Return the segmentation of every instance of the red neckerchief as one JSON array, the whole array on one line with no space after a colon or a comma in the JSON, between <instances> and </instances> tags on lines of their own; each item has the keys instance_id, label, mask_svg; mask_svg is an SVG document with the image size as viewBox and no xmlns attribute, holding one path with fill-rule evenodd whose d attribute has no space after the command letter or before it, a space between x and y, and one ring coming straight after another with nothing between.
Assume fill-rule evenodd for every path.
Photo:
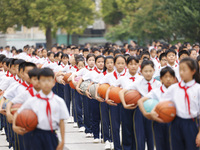
<instances>
[{"instance_id":1,"label":"red neckerchief","mask_svg":"<svg viewBox=\"0 0 200 150\"><path fill-rule=\"evenodd\" d=\"M35 57L36 59L40 59L36 56Z\"/></svg>"},{"instance_id":2,"label":"red neckerchief","mask_svg":"<svg viewBox=\"0 0 200 150\"><path fill-rule=\"evenodd\" d=\"M13 77L15 81L19 81L20 80L15 78L17 77L15 76Z\"/></svg>"},{"instance_id":3,"label":"red neckerchief","mask_svg":"<svg viewBox=\"0 0 200 150\"><path fill-rule=\"evenodd\" d=\"M189 96L187 92L187 88L188 89L194 85L196 84L196 82L192 85L187 87L183 86L181 86L181 82L183 81L179 82L179 84L178 84L180 88L184 90L185 92L185 100L188 104L188 107L189 115L191 115L190 108L190 101Z\"/></svg>"},{"instance_id":4,"label":"red neckerchief","mask_svg":"<svg viewBox=\"0 0 200 150\"><path fill-rule=\"evenodd\" d=\"M74 68L77 70L75 71L79 71L78 67L75 65Z\"/></svg>"},{"instance_id":5,"label":"red neckerchief","mask_svg":"<svg viewBox=\"0 0 200 150\"><path fill-rule=\"evenodd\" d=\"M99 74L101 73L95 66L94 70Z\"/></svg>"},{"instance_id":6,"label":"red neckerchief","mask_svg":"<svg viewBox=\"0 0 200 150\"><path fill-rule=\"evenodd\" d=\"M150 82L146 83L148 84L148 91L149 93L152 89L151 83ZM153 82L154 84L155 80L155 78Z\"/></svg>"},{"instance_id":7,"label":"red neckerchief","mask_svg":"<svg viewBox=\"0 0 200 150\"><path fill-rule=\"evenodd\" d=\"M89 67L87 66L85 66L87 70L88 69L90 71L94 70L93 69L89 69Z\"/></svg>"},{"instance_id":8,"label":"red neckerchief","mask_svg":"<svg viewBox=\"0 0 200 150\"><path fill-rule=\"evenodd\" d=\"M159 60L156 56L155 60L156 59L159 64Z\"/></svg>"},{"instance_id":9,"label":"red neckerchief","mask_svg":"<svg viewBox=\"0 0 200 150\"><path fill-rule=\"evenodd\" d=\"M13 77L13 74L11 74L10 77Z\"/></svg>"},{"instance_id":10,"label":"red neckerchief","mask_svg":"<svg viewBox=\"0 0 200 150\"><path fill-rule=\"evenodd\" d=\"M64 68L65 66L63 64L59 64Z\"/></svg>"},{"instance_id":11,"label":"red neckerchief","mask_svg":"<svg viewBox=\"0 0 200 150\"><path fill-rule=\"evenodd\" d=\"M107 74L107 71L105 71L103 72L104 76Z\"/></svg>"},{"instance_id":12,"label":"red neckerchief","mask_svg":"<svg viewBox=\"0 0 200 150\"><path fill-rule=\"evenodd\" d=\"M51 131L52 133L53 131L52 121L51 112L51 107L49 102L49 98L42 98L39 93L35 95L37 96L36 97L42 100L45 100L47 102L46 109L46 114L50 125Z\"/></svg>"},{"instance_id":13,"label":"red neckerchief","mask_svg":"<svg viewBox=\"0 0 200 150\"><path fill-rule=\"evenodd\" d=\"M133 80L131 81L134 82L135 81L135 77L130 77L129 79Z\"/></svg>"},{"instance_id":14,"label":"red neckerchief","mask_svg":"<svg viewBox=\"0 0 200 150\"><path fill-rule=\"evenodd\" d=\"M6 76L9 77L9 71L7 71Z\"/></svg>"},{"instance_id":15,"label":"red neckerchief","mask_svg":"<svg viewBox=\"0 0 200 150\"><path fill-rule=\"evenodd\" d=\"M31 96L34 97L35 96L33 90L33 88L31 88L28 90Z\"/></svg>"},{"instance_id":16,"label":"red neckerchief","mask_svg":"<svg viewBox=\"0 0 200 150\"><path fill-rule=\"evenodd\" d=\"M116 71L114 71L113 74L116 79L118 79ZM126 68L124 74L123 74L119 76L124 76L126 73Z\"/></svg>"},{"instance_id":17,"label":"red neckerchief","mask_svg":"<svg viewBox=\"0 0 200 150\"><path fill-rule=\"evenodd\" d=\"M21 83L25 88L26 86L26 90L28 90L34 86L32 84L28 85L25 83L25 81Z\"/></svg>"},{"instance_id":18,"label":"red neckerchief","mask_svg":"<svg viewBox=\"0 0 200 150\"><path fill-rule=\"evenodd\" d=\"M161 85L160 89L162 93L165 93Z\"/></svg>"}]
</instances>

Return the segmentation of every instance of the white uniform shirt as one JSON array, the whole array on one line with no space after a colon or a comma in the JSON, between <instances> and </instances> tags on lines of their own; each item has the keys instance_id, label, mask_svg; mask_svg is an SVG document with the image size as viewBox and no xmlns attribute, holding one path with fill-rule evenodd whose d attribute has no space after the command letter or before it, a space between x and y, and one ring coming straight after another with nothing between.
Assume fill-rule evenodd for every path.
<instances>
[{"instance_id":1,"label":"white uniform shirt","mask_svg":"<svg viewBox=\"0 0 200 150\"><path fill-rule=\"evenodd\" d=\"M11 84L16 81L15 80L13 77L9 77L5 78L1 83L0 86L0 90L4 91L5 90L11 85L9 84Z\"/></svg>"},{"instance_id":2,"label":"white uniform shirt","mask_svg":"<svg viewBox=\"0 0 200 150\"><path fill-rule=\"evenodd\" d=\"M90 81L95 83L99 83L100 81L104 76L102 72L102 70L100 70L96 68L92 71L89 71L81 78L86 81L86 80L90 80Z\"/></svg>"},{"instance_id":3,"label":"white uniform shirt","mask_svg":"<svg viewBox=\"0 0 200 150\"><path fill-rule=\"evenodd\" d=\"M152 88L152 90L156 88L161 86L161 82L158 81L152 78L149 82L144 78L140 78L140 79L134 82L134 83L127 86L126 89L129 90L131 89L136 90L143 96L147 95L148 93L148 83L150 83Z\"/></svg>"},{"instance_id":4,"label":"white uniform shirt","mask_svg":"<svg viewBox=\"0 0 200 150\"><path fill-rule=\"evenodd\" d=\"M167 88L163 85L150 91L145 97L148 97L150 99L154 99L160 101L161 101L162 96L163 98L164 93L168 92L167 91Z\"/></svg>"},{"instance_id":5,"label":"white uniform shirt","mask_svg":"<svg viewBox=\"0 0 200 150\"><path fill-rule=\"evenodd\" d=\"M53 130L57 130L58 129L60 120L69 118L69 115L68 110L65 103L63 99L56 95L51 92L47 95L45 95L41 90L39 93L42 98L49 98L50 108L51 106L51 112L52 124ZM47 101L40 99L36 97L33 97L25 102L18 111L18 113L25 109L29 109L33 110L36 114L38 118L38 123L37 128L44 130L51 130L51 129L48 118L46 112Z\"/></svg>"},{"instance_id":6,"label":"white uniform shirt","mask_svg":"<svg viewBox=\"0 0 200 150\"><path fill-rule=\"evenodd\" d=\"M195 84L195 80L189 81L191 82L186 83L183 81L179 82L181 83L181 87L185 86L186 87L190 87L187 89L188 97L189 95L190 105L190 109L191 115L189 114L188 103L186 99L185 98L185 93L184 89L183 89L179 87L179 83L174 84L169 87L167 91L162 98L162 100L169 101L173 101L175 104L176 108L176 112L177 116L181 117L182 118L188 119L190 118L194 118L198 116L200 108L200 84L196 83Z\"/></svg>"}]
</instances>

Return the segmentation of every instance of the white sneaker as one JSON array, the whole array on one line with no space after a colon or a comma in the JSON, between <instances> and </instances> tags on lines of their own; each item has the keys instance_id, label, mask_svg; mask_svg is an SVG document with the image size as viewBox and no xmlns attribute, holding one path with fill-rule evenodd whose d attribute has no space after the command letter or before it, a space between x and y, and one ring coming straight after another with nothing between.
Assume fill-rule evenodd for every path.
<instances>
[{"instance_id":1,"label":"white sneaker","mask_svg":"<svg viewBox=\"0 0 200 150\"><path fill-rule=\"evenodd\" d=\"M73 127L76 128L78 128L78 124L76 123L74 123Z\"/></svg>"},{"instance_id":2,"label":"white sneaker","mask_svg":"<svg viewBox=\"0 0 200 150\"><path fill-rule=\"evenodd\" d=\"M110 150L111 148L111 143L107 140L105 143L105 150Z\"/></svg>"},{"instance_id":3,"label":"white sneaker","mask_svg":"<svg viewBox=\"0 0 200 150\"><path fill-rule=\"evenodd\" d=\"M73 117L71 116L67 121L67 123L73 123L74 121Z\"/></svg>"},{"instance_id":4,"label":"white sneaker","mask_svg":"<svg viewBox=\"0 0 200 150\"><path fill-rule=\"evenodd\" d=\"M5 135L5 132L4 128L3 128L0 134L1 135Z\"/></svg>"},{"instance_id":5,"label":"white sneaker","mask_svg":"<svg viewBox=\"0 0 200 150\"><path fill-rule=\"evenodd\" d=\"M110 143L111 147L110 145L111 150L114 150L114 144L115 143L111 142Z\"/></svg>"},{"instance_id":6,"label":"white sneaker","mask_svg":"<svg viewBox=\"0 0 200 150\"><path fill-rule=\"evenodd\" d=\"M92 134L90 133L86 133L86 138L88 138L92 137Z\"/></svg>"},{"instance_id":7,"label":"white sneaker","mask_svg":"<svg viewBox=\"0 0 200 150\"><path fill-rule=\"evenodd\" d=\"M85 126L84 128L83 126L79 128L79 132L84 132L85 130Z\"/></svg>"},{"instance_id":8,"label":"white sneaker","mask_svg":"<svg viewBox=\"0 0 200 150\"><path fill-rule=\"evenodd\" d=\"M94 139L93 143L99 143L100 140L97 138L95 139Z\"/></svg>"}]
</instances>

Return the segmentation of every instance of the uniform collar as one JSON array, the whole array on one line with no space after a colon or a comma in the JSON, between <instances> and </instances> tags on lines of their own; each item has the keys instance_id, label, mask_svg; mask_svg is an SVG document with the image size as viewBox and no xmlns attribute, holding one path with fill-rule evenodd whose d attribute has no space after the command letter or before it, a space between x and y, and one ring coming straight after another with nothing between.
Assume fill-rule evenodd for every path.
<instances>
[{"instance_id":1,"label":"uniform collar","mask_svg":"<svg viewBox=\"0 0 200 150\"><path fill-rule=\"evenodd\" d=\"M45 95L42 91L42 89L39 93L42 98L47 98L52 99L54 95L55 94L51 91L48 95Z\"/></svg>"},{"instance_id":2,"label":"uniform collar","mask_svg":"<svg viewBox=\"0 0 200 150\"><path fill-rule=\"evenodd\" d=\"M181 86L186 87L187 87L191 86L195 84L195 80L194 79L186 83L183 81L181 81Z\"/></svg>"},{"instance_id":3,"label":"uniform collar","mask_svg":"<svg viewBox=\"0 0 200 150\"><path fill-rule=\"evenodd\" d=\"M129 72L128 71L126 75L128 78L132 77L138 78L136 77L140 76L137 72L133 77Z\"/></svg>"},{"instance_id":4,"label":"uniform collar","mask_svg":"<svg viewBox=\"0 0 200 150\"><path fill-rule=\"evenodd\" d=\"M174 68L178 66L175 62L173 66L171 66L171 65L167 63L167 67L168 66L172 68Z\"/></svg>"},{"instance_id":5,"label":"uniform collar","mask_svg":"<svg viewBox=\"0 0 200 150\"><path fill-rule=\"evenodd\" d=\"M153 84L155 81L155 79L153 78L149 81L147 81L144 77L143 79L144 83L148 84L147 83Z\"/></svg>"},{"instance_id":6,"label":"uniform collar","mask_svg":"<svg viewBox=\"0 0 200 150\"><path fill-rule=\"evenodd\" d=\"M117 73L117 77L119 77L125 74L126 73L126 69L124 69L120 74L116 69L115 72Z\"/></svg>"}]
</instances>

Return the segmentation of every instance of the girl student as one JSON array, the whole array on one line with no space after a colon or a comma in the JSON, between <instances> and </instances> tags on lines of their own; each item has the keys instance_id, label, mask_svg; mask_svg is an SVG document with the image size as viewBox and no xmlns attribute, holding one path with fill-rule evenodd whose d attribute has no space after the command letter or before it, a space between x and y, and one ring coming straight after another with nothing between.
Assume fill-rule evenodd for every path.
<instances>
[{"instance_id":1,"label":"girl student","mask_svg":"<svg viewBox=\"0 0 200 150\"><path fill-rule=\"evenodd\" d=\"M84 125L85 129L86 137L87 138L93 137L92 132L92 121L91 106L89 102L90 99L87 96L83 95L83 93L81 89L80 90L80 86L83 81L82 77L78 82L76 88L77 92L82 95L84 96L82 98L83 100L84 119ZM87 66L79 71L78 73L77 71L77 76L83 76L89 72L90 72L95 69L95 55L93 54L88 54L86 58L86 63L87 61L88 66Z\"/></svg>"},{"instance_id":2,"label":"girl student","mask_svg":"<svg viewBox=\"0 0 200 150\"><path fill-rule=\"evenodd\" d=\"M170 149L169 136L169 124L160 123L158 123L163 121L158 118L155 118L152 110L152 113L147 113L144 108L143 103L145 101L149 99L152 99L161 100L161 99L166 92L169 87L173 84L174 84L176 78L174 70L170 67L166 66L168 67L163 68L160 73L160 79L162 83L162 86L159 87L154 89L145 96L138 101L138 105L143 115L147 118L153 120L154 120L159 122L153 122L153 129L155 138L156 150L168 150Z\"/></svg>"},{"instance_id":3,"label":"girl student","mask_svg":"<svg viewBox=\"0 0 200 150\"><path fill-rule=\"evenodd\" d=\"M112 88L115 83L120 76L124 76L126 74L126 70L125 68L126 64L126 60L124 56L122 55L117 55L114 59L114 63L116 70L112 73L105 75L105 76L100 82L100 84L107 83L111 85L108 89L106 93L106 97L105 99L107 104L109 104L110 110L110 122L111 126L112 140L114 143L114 149L117 150L121 150L122 148L120 142L120 121L121 123L120 112L121 104L117 104L113 102L115 101L109 99L108 95L110 91L110 88Z\"/></svg>"},{"instance_id":4,"label":"girl student","mask_svg":"<svg viewBox=\"0 0 200 150\"><path fill-rule=\"evenodd\" d=\"M93 106L92 107L91 111L92 115L92 130L94 138L94 143L98 143L100 140L99 141L100 124L100 107L99 109L100 104L97 100L93 99L94 97L92 99L91 93L89 93L89 88L94 84L95 84L92 88L94 87L95 89L95 85L102 79L104 75L103 76L104 60L104 56L100 55L95 58L95 62L96 66L94 70L89 72L82 77L82 80L86 81L89 80L91 82L89 86L87 88L86 92L85 92L87 97L89 98L89 105Z\"/></svg>"},{"instance_id":5,"label":"girl student","mask_svg":"<svg viewBox=\"0 0 200 150\"><path fill-rule=\"evenodd\" d=\"M135 105L129 104L127 105L125 102L123 95L123 91L124 91L127 86L127 84L134 84L135 81L139 80L143 77L138 74L137 72L139 65L139 59L133 56L129 56L126 62L128 70L126 74L118 79L116 83L116 86L119 86L123 88L124 90L120 91L120 98L124 107L121 108L121 113L122 119L121 117L122 123L122 146L124 150L129 150L136 149L136 143L134 131L134 123Z\"/></svg>"},{"instance_id":6,"label":"girl student","mask_svg":"<svg viewBox=\"0 0 200 150\"><path fill-rule=\"evenodd\" d=\"M142 64L141 65L141 72L143 76L144 77L137 80L132 84L128 85L125 89L127 89L120 92L120 96L122 101L122 103L125 107L126 108L131 108L131 106L127 106L124 102L124 95L126 91L131 89L136 90L143 96L147 95L151 90L161 86L161 83L153 78L154 71L154 64L152 61L148 60L143 60ZM147 119L144 117L138 107L135 111L134 124L135 135L136 147L139 149L145 149L145 141L147 141L147 144L148 150L153 150L154 148L153 136L152 129L152 121ZM133 106L132 106L133 108L135 107Z\"/></svg>"},{"instance_id":7,"label":"girl student","mask_svg":"<svg viewBox=\"0 0 200 150\"><path fill-rule=\"evenodd\" d=\"M180 63L179 67L179 71L182 81L173 85L169 87L167 91L164 95L162 99L163 100L168 100L173 101L176 107L176 117L171 124L170 130L171 138L171 142L172 150L177 150L181 149L186 150L195 150L199 149L200 145L200 137L198 117L200 112L199 110L200 98L200 78L198 65L196 61L191 58L188 57L181 60Z\"/></svg>"},{"instance_id":8,"label":"girl student","mask_svg":"<svg viewBox=\"0 0 200 150\"><path fill-rule=\"evenodd\" d=\"M109 113L109 105L100 97L99 97L97 93L98 89L98 88L100 84L99 83L96 87L96 96L95 96L98 101L101 102L100 105L100 111L102 127L102 131L103 139L105 143L105 149L111 149L113 148L113 144L111 136L110 126ZM107 56L106 58L105 56L104 65L103 73L104 77L108 74L113 73L114 69L114 58L111 56Z\"/></svg>"}]
</instances>

